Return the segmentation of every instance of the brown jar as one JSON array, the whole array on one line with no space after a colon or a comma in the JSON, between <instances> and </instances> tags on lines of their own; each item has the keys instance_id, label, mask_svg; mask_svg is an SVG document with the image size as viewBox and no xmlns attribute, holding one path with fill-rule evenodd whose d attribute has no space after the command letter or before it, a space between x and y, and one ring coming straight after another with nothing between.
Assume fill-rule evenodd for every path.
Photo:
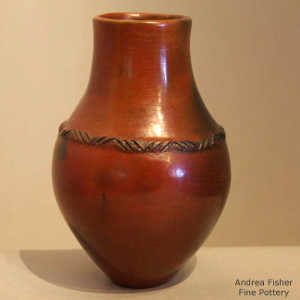
<instances>
[{"instance_id":1,"label":"brown jar","mask_svg":"<svg viewBox=\"0 0 300 300\"><path fill-rule=\"evenodd\" d=\"M199 94L192 73L189 45L190 41L191 19L185 16L141 13L111 13L94 17L94 54L91 75L87 89L79 104L69 119L60 126L53 159L53 180L56 197L61 210L69 226L83 247L102 270L115 282L121 285L139 288L150 287L163 283L179 270L201 245L216 222L224 206L230 183L230 162L223 128L217 124L207 110Z\"/></svg>"}]
</instances>

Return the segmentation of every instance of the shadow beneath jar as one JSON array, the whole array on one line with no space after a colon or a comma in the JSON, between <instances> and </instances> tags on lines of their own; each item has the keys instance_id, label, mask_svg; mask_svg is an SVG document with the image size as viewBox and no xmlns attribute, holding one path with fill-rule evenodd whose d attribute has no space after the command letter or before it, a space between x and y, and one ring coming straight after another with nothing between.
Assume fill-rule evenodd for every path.
<instances>
[{"instance_id":1,"label":"shadow beneath jar","mask_svg":"<svg viewBox=\"0 0 300 300\"><path fill-rule=\"evenodd\" d=\"M40 278L48 282L65 288L87 292L116 294L121 293L144 293L167 288L178 284L188 278L196 267L197 260L195 255L185 264L183 268L179 271L166 283L153 288L143 289L136 289L124 288L113 283L90 259L83 250L71 249L73 250L21 250L19 255L26 267L34 274Z\"/></svg>"}]
</instances>

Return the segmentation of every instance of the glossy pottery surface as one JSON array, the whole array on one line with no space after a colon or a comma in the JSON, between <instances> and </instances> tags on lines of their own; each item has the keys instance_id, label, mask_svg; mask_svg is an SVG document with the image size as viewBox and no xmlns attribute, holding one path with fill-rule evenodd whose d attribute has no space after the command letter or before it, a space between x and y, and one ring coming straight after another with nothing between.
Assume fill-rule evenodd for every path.
<instances>
[{"instance_id":1,"label":"glossy pottery surface","mask_svg":"<svg viewBox=\"0 0 300 300\"><path fill-rule=\"evenodd\" d=\"M230 185L230 162L223 129L214 120L205 107L197 89L192 72L189 47L191 26L191 19L184 16L134 13L111 13L94 18L94 55L90 80L86 91L79 104L68 120L61 125L55 147L53 162L53 183L58 204L69 226L81 244L97 264L114 282L128 287L145 288L163 283L179 270L201 245L216 222L224 206Z\"/></svg>"}]
</instances>

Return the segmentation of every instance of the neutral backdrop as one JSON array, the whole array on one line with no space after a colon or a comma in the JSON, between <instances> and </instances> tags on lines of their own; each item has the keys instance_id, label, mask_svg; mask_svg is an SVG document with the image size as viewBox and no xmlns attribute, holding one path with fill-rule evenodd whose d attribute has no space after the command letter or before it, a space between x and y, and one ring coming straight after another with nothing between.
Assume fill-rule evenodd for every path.
<instances>
[{"instance_id":1,"label":"neutral backdrop","mask_svg":"<svg viewBox=\"0 0 300 300\"><path fill-rule=\"evenodd\" d=\"M52 189L51 176L51 159L58 126L72 112L86 88L90 70L92 51L92 17L98 14L115 11L135 11L172 13L188 15L193 18L193 26L191 47L193 66L199 89L207 106L215 118L226 128L232 163L232 181L231 190L226 207L217 225L205 245L223 246L292 245L300 244L300 181L300 144L299 139L300 83L300 0L294 0L146 0L25 0L0 0L0 97L1 101L0 118L0 185L0 248L66 248L79 247L77 242L65 224L56 203Z\"/></svg>"}]
</instances>

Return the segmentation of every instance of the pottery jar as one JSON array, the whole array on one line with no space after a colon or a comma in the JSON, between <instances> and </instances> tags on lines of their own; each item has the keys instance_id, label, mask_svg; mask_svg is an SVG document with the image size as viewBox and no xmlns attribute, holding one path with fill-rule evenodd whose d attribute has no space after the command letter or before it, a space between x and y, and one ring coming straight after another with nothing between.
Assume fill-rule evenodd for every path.
<instances>
[{"instance_id":1,"label":"pottery jar","mask_svg":"<svg viewBox=\"0 0 300 300\"><path fill-rule=\"evenodd\" d=\"M230 164L224 129L214 120L201 99L192 72L190 52L191 19L185 16L141 13L109 13L94 18L94 50L91 74L87 88L77 107L68 119L61 124L55 147L53 162L53 181L56 198L65 220L82 246L101 269L116 283L127 287L142 288L155 286L170 279L198 249L214 226L223 209L230 185Z\"/></svg>"}]
</instances>

